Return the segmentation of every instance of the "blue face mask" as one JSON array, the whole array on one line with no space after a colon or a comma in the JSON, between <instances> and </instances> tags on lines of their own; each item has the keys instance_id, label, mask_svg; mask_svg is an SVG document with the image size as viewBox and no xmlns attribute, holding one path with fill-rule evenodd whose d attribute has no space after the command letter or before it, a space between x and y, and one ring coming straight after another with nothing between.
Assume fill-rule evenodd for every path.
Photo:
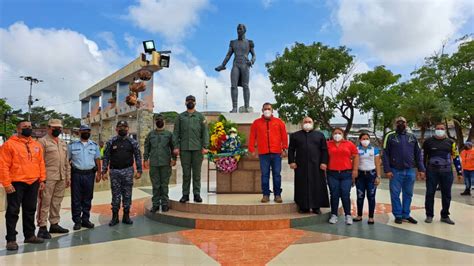
<instances>
[{"instance_id":1,"label":"blue face mask","mask_svg":"<svg viewBox=\"0 0 474 266\"><path fill-rule=\"evenodd\" d=\"M438 137L444 137L445 135L445 130L435 130L435 135Z\"/></svg>"}]
</instances>

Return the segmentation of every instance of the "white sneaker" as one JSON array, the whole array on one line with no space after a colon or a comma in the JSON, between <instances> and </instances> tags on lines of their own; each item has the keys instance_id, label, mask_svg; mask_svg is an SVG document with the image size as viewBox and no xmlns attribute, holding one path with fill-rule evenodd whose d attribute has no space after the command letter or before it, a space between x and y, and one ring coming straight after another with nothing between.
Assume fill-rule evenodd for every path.
<instances>
[{"instance_id":1,"label":"white sneaker","mask_svg":"<svg viewBox=\"0 0 474 266\"><path fill-rule=\"evenodd\" d=\"M331 215L331 219L330 217L329 222L331 224L336 224L338 221L338 217L335 215Z\"/></svg>"},{"instance_id":2,"label":"white sneaker","mask_svg":"<svg viewBox=\"0 0 474 266\"><path fill-rule=\"evenodd\" d=\"M351 215L346 215L345 217L345 221L346 225L352 225L353 223L353 219Z\"/></svg>"}]
</instances>

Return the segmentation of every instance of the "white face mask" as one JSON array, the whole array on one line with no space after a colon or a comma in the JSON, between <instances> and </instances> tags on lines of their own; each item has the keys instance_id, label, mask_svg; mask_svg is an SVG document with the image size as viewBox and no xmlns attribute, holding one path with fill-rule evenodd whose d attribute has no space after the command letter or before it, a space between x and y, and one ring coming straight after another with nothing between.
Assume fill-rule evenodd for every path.
<instances>
[{"instance_id":1,"label":"white face mask","mask_svg":"<svg viewBox=\"0 0 474 266\"><path fill-rule=\"evenodd\" d=\"M230 133L229 137L230 136L232 138L238 137L237 136L237 134L235 133Z\"/></svg>"},{"instance_id":2,"label":"white face mask","mask_svg":"<svg viewBox=\"0 0 474 266\"><path fill-rule=\"evenodd\" d=\"M370 142L370 140L362 140L361 142L362 146L367 147L369 146Z\"/></svg>"},{"instance_id":3,"label":"white face mask","mask_svg":"<svg viewBox=\"0 0 474 266\"><path fill-rule=\"evenodd\" d=\"M263 113L264 117L269 118L271 117L272 113L273 112L269 110L265 110Z\"/></svg>"},{"instance_id":4,"label":"white face mask","mask_svg":"<svg viewBox=\"0 0 474 266\"><path fill-rule=\"evenodd\" d=\"M314 127L312 123L304 123L303 125L303 129L306 131L311 131L313 128Z\"/></svg>"},{"instance_id":5,"label":"white face mask","mask_svg":"<svg viewBox=\"0 0 474 266\"><path fill-rule=\"evenodd\" d=\"M343 136L342 135L338 133L338 134L333 135L333 139L337 142L341 141L343 138Z\"/></svg>"},{"instance_id":6,"label":"white face mask","mask_svg":"<svg viewBox=\"0 0 474 266\"><path fill-rule=\"evenodd\" d=\"M435 135L438 137L444 137L445 135L445 130L435 130Z\"/></svg>"}]
</instances>

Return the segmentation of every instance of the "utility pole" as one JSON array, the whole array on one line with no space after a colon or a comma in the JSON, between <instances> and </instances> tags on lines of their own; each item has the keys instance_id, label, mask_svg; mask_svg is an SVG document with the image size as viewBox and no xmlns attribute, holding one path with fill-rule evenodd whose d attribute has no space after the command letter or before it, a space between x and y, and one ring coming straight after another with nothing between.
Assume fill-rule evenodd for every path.
<instances>
[{"instance_id":1,"label":"utility pole","mask_svg":"<svg viewBox=\"0 0 474 266\"><path fill-rule=\"evenodd\" d=\"M20 78L30 82L30 91L28 99L28 120L31 121L31 107L35 101L39 101L36 98L33 102L32 91L32 86L34 82L36 84L44 81L30 76L20 76Z\"/></svg>"},{"instance_id":2,"label":"utility pole","mask_svg":"<svg viewBox=\"0 0 474 266\"><path fill-rule=\"evenodd\" d=\"M206 80L204 80L204 87L203 108L206 111L208 111L208 92L207 90L208 86L206 82Z\"/></svg>"}]
</instances>

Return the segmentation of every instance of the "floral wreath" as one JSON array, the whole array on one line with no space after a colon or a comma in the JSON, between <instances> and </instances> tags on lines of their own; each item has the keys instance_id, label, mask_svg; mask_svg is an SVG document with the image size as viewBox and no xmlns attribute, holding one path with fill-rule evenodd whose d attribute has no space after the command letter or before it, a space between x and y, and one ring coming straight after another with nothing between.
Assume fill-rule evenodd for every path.
<instances>
[{"instance_id":1,"label":"floral wreath","mask_svg":"<svg viewBox=\"0 0 474 266\"><path fill-rule=\"evenodd\" d=\"M247 150L242 148L242 144L244 136L237 131L235 124L221 116L218 121L210 125L210 147L208 156L209 160L213 161L216 165L217 170L226 173L231 173L236 170L241 156L246 154Z\"/></svg>"}]
</instances>

